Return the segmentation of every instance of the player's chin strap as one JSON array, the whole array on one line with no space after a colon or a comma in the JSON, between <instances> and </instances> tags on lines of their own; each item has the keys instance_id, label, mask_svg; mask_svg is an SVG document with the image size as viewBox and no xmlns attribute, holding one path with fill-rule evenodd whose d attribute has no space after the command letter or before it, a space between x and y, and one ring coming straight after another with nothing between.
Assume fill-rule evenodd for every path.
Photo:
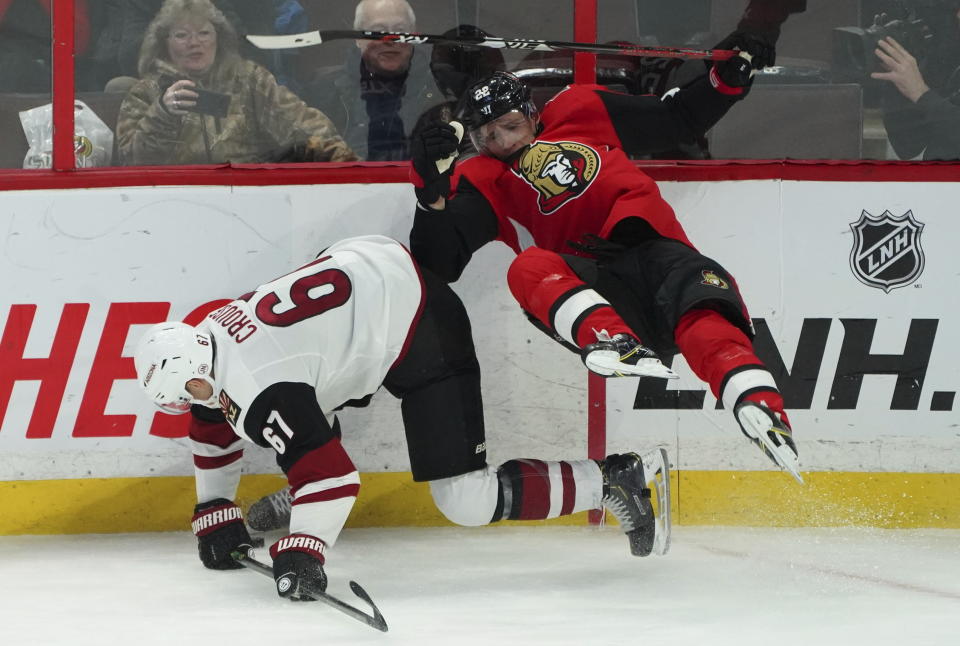
<instances>
[{"instance_id":1,"label":"player's chin strap","mask_svg":"<svg viewBox=\"0 0 960 646\"><path fill-rule=\"evenodd\" d=\"M371 615L325 592L315 592L310 594L315 600L320 601L339 610L347 615L383 632L388 632L388 626L383 616L366 591L356 581L349 581L351 590L372 608L373 614ZM269 565L253 558L253 550L246 546L242 546L231 553L231 557L245 567L274 579L273 568Z\"/></svg>"},{"instance_id":2,"label":"player's chin strap","mask_svg":"<svg viewBox=\"0 0 960 646\"><path fill-rule=\"evenodd\" d=\"M211 367L210 374L206 375L196 375L195 378L205 382L211 387L211 397L206 400L191 399L191 404L195 404L215 409L219 408L219 390L213 375L216 357L216 342L212 335L209 335L210 347L210 362Z\"/></svg>"}]
</instances>

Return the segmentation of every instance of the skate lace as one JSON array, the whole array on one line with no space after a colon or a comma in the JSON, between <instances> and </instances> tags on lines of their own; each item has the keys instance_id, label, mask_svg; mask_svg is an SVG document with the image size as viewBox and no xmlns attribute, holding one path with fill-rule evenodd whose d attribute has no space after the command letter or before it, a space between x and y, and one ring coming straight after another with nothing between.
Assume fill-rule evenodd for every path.
<instances>
[{"instance_id":1,"label":"skate lace","mask_svg":"<svg viewBox=\"0 0 960 646\"><path fill-rule=\"evenodd\" d=\"M289 487L286 487L268 496L268 500L273 510L277 513L278 517L283 517L291 514L292 500Z\"/></svg>"},{"instance_id":2,"label":"skate lace","mask_svg":"<svg viewBox=\"0 0 960 646\"><path fill-rule=\"evenodd\" d=\"M601 499L602 504L615 516L621 527L622 531L627 532L633 531L635 525L632 516L626 503L619 497L612 494L608 494Z\"/></svg>"}]
</instances>

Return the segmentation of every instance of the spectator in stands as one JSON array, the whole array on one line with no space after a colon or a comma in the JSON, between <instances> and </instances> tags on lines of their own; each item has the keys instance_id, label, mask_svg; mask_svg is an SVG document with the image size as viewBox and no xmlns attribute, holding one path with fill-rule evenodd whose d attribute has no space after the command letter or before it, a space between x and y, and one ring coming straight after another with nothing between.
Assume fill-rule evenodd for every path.
<instances>
[{"instance_id":1,"label":"spectator in stands","mask_svg":"<svg viewBox=\"0 0 960 646\"><path fill-rule=\"evenodd\" d=\"M306 105L261 65L239 57L237 32L210 0L166 0L146 32L139 63L140 81L133 86L121 106L117 127L118 150L124 164L258 163L272 161L351 161L357 158L324 114Z\"/></svg>"},{"instance_id":2,"label":"spectator in stands","mask_svg":"<svg viewBox=\"0 0 960 646\"><path fill-rule=\"evenodd\" d=\"M91 5L90 30L93 36L90 60L78 62L78 74L91 81L89 89L126 92L136 80L140 50L148 26L162 5L163 0L96 0ZM214 5L221 10L240 36L240 52L242 56L268 67L280 83L296 91L292 67L299 50L266 51L258 49L244 39L245 34L293 33L305 31L308 27L304 8L295 0L213 0Z\"/></svg>"},{"instance_id":3,"label":"spectator in stands","mask_svg":"<svg viewBox=\"0 0 960 646\"><path fill-rule=\"evenodd\" d=\"M295 14L303 15L303 9L298 3L287 0L213 0L213 4L220 10L235 29L240 38L240 52L242 56L267 67L285 84L285 69L275 64L279 60L270 52L258 49L243 39L248 34L268 34L279 33L280 23L289 22ZM122 0L124 5L122 11L123 37L120 43L118 55L122 73L133 76L137 74L141 42L149 24L159 11L164 0ZM299 24L298 31L305 31L305 24Z\"/></svg>"},{"instance_id":4,"label":"spectator in stands","mask_svg":"<svg viewBox=\"0 0 960 646\"><path fill-rule=\"evenodd\" d=\"M939 6L947 12L940 21L931 21L935 46L925 58L922 72L917 57L891 36L880 40L875 53L887 71L873 72L870 77L890 83L883 97L883 118L889 140L897 156L902 159L912 159L922 154L924 160L960 160L960 0L944 0Z\"/></svg>"},{"instance_id":5,"label":"spectator in stands","mask_svg":"<svg viewBox=\"0 0 960 646\"><path fill-rule=\"evenodd\" d=\"M311 82L305 84L304 97L307 102L329 116L347 143L361 158L371 161L409 160L408 137L415 122L422 113L445 100L431 72L427 50L409 45L358 39L356 51L352 51L343 65L331 69L321 70ZM414 11L406 0L361 0L356 7L354 29L361 30L409 32L416 30Z\"/></svg>"},{"instance_id":6,"label":"spectator in stands","mask_svg":"<svg viewBox=\"0 0 960 646\"><path fill-rule=\"evenodd\" d=\"M438 86L447 98L454 102L458 101L467 88L479 80L488 77L495 71L502 71L506 69L504 57L500 50L492 48L457 44L439 44L433 46L430 59L430 68ZM443 33L442 37L455 39L472 38L486 38L490 36L487 32L472 25L462 24Z\"/></svg>"},{"instance_id":7,"label":"spectator in stands","mask_svg":"<svg viewBox=\"0 0 960 646\"><path fill-rule=\"evenodd\" d=\"M0 87L5 92L38 93L49 93L51 88L52 62L51 0L0 0L0 74ZM87 0L75 0L74 12L75 18L75 51L78 61L86 55L90 46L91 34ZM82 78L77 78L77 87L83 89L84 83Z\"/></svg>"}]
</instances>

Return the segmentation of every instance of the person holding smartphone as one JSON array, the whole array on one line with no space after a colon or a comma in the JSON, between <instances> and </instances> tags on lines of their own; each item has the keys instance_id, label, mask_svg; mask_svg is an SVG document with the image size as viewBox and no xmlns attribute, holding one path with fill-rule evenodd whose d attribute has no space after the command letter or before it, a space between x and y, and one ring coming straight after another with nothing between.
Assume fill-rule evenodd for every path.
<instances>
[{"instance_id":1,"label":"person holding smartphone","mask_svg":"<svg viewBox=\"0 0 960 646\"><path fill-rule=\"evenodd\" d=\"M240 57L238 32L210 0L166 0L147 30L140 53L139 66L140 81L133 85L121 105L117 126L118 153L123 163L133 165L231 163L257 163L283 161L353 161L358 157L343 140L330 120L320 111L310 107L275 79L265 67Z\"/></svg>"}]
</instances>

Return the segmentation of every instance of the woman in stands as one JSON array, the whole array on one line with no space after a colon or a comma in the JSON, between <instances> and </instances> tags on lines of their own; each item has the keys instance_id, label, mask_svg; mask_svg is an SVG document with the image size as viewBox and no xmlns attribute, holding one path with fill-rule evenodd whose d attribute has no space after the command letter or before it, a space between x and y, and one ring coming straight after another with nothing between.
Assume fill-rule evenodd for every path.
<instances>
[{"instance_id":1,"label":"woman in stands","mask_svg":"<svg viewBox=\"0 0 960 646\"><path fill-rule=\"evenodd\" d=\"M350 161L358 159L323 113L308 106L286 87L280 85L267 69L239 56L237 32L210 0L166 0L147 30L139 58L140 81L131 88L120 109L117 127L118 150L122 163L135 165L224 163L252 163L278 161Z\"/></svg>"}]
</instances>

